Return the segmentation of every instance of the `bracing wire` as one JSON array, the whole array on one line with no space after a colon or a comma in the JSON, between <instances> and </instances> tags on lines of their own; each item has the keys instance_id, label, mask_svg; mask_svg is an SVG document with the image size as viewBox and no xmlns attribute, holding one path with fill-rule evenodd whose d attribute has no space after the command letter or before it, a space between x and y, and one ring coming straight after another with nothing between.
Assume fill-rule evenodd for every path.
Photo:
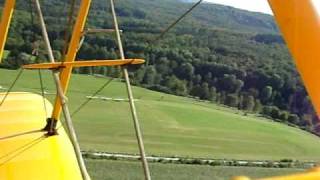
<instances>
[{"instance_id":1,"label":"bracing wire","mask_svg":"<svg viewBox=\"0 0 320 180\"><path fill-rule=\"evenodd\" d=\"M38 71L39 80L41 91L41 93L43 101L43 105L45 112L45 118L49 117L48 116L47 108L46 103L45 95L44 86L42 75L42 73L40 69ZM32 0L29 0L29 7L31 20L32 30L32 41L36 41L36 34L34 30L35 23L34 19L33 6ZM36 62L39 63L38 58L38 52L37 52L33 50L33 55L37 56L36 57Z\"/></svg>"},{"instance_id":2,"label":"bracing wire","mask_svg":"<svg viewBox=\"0 0 320 180\"><path fill-rule=\"evenodd\" d=\"M29 131L13 134L9 135L1 137L0 136L0 141L7 140L13 138L15 138L21 136L32 134L36 133L43 132L42 128L38 130L35 130Z\"/></svg>"},{"instance_id":3,"label":"bracing wire","mask_svg":"<svg viewBox=\"0 0 320 180\"><path fill-rule=\"evenodd\" d=\"M70 32L72 28L69 27L73 27L73 20L74 12L76 7L76 3L75 0L69 0L71 4L68 14L68 16L66 17L68 17L66 26L64 36L64 46L62 50L62 57L61 62L63 63L65 60L65 56L68 50L68 46L71 34Z\"/></svg>"},{"instance_id":4,"label":"bracing wire","mask_svg":"<svg viewBox=\"0 0 320 180\"><path fill-rule=\"evenodd\" d=\"M201 4L203 0L200 0L196 3L188 10L183 14L176 20L172 23L164 30L163 30L161 34L156 38L155 39L153 43L157 42L159 40L164 37L164 35L168 32L176 25L185 17L194 10L197 6Z\"/></svg>"},{"instance_id":5,"label":"bracing wire","mask_svg":"<svg viewBox=\"0 0 320 180\"><path fill-rule=\"evenodd\" d=\"M38 73L40 86L41 90L41 94L43 98L41 99L43 99L43 103L45 112L45 116L46 118L48 117L48 113L46 104L46 100L44 86L42 74L41 70L39 68Z\"/></svg>"},{"instance_id":6,"label":"bracing wire","mask_svg":"<svg viewBox=\"0 0 320 180\"><path fill-rule=\"evenodd\" d=\"M169 26L163 31L162 32L153 42L154 43L155 43L162 38L163 38L166 33L176 25L185 17L194 10L197 6L201 4L203 0L200 0L196 3L188 10L176 20ZM77 112L78 112L88 103L92 100L90 99L88 99L75 110L71 115L72 118ZM103 88L109 84L109 81L105 84L95 92L93 96L97 95L99 92L103 90ZM73 16L69 16L69 18L71 17ZM72 7L71 10L73 9ZM111 78L111 80L110 83L112 80Z\"/></svg>"},{"instance_id":7,"label":"bracing wire","mask_svg":"<svg viewBox=\"0 0 320 180\"><path fill-rule=\"evenodd\" d=\"M97 95L106 87L112 82L114 78L112 78L107 81L107 82L91 95L91 97L93 97ZM89 98L81 104L71 115L72 118L76 113L77 113L89 103L89 102L93 99Z\"/></svg>"},{"instance_id":8,"label":"bracing wire","mask_svg":"<svg viewBox=\"0 0 320 180\"><path fill-rule=\"evenodd\" d=\"M16 77L11 85L8 89L6 93L5 94L5 95L1 101L0 106L1 107L4 103L10 93L14 87L21 76L23 72L24 69L20 69Z\"/></svg>"},{"instance_id":9,"label":"bracing wire","mask_svg":"<svg viewBox=\"0 0 320 180\"><path fill-rule=\"evenodd\" d=\"M45 137L47 136L43 135L39 137L26 144L11 152L1 157L0 158L1 159L7 158L7 159L0 163L0 167L3 166L12 160L25 152L41 142L45 139L47 138Z\"/></svg>"},{"instance_id":10,"label":"bracing wire","mask_svg":"<svg viewBox=\"0 0 320 180\"><path fill-rule=\"evenodd\" d=\"M76 108L76 110L72 112L71 117L75 116L75 115L83 109L92 99L89 98L86 100L80 105L78 106L80 107ZM110 79L105 83L97 90L90 96L93 97L97 95L111 83L114 79L115 78L112 78ZM61 120L61 125L56 129L58 130L62 127L63 127L65 123L62 121Z\"/></svg>"},{"instance_id":11,"label":"bracing wire","mask_svg":"<svg viewBox=\"0 0 320 180\"><path fill-rule=\"evenodd\" d=\"M43 135L41 135L41 136L34 139L20 146L15 149L14 149L11 151L1 156L0 155L0 160L4 159L11 155L16 153L17 152L21 151L21 149L23 149L39 139L45 136Z\"/></svg>"},{"instance_id":12,"label":"bracing wire","mask_svg":"<svg viewBox=\"0 0 320 180\"><path fill-rule=\"evenodd\" d=\"M152 47L155 44L161 39L175 26L190 13L198 6L202 3L203 0L200 0L196 3L176 20L172 23L165 29L161 32L161 34L151 41L149 43L150 45L148 46ZM149 65L149 61L147 61L146 64L147 67Z\"/></svg>"}]
</instances>

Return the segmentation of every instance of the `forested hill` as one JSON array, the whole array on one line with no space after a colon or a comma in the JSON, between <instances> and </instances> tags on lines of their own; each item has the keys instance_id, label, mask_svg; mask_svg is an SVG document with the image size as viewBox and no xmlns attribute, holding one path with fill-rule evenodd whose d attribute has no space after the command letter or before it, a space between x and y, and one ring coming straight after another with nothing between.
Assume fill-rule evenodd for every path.
<instances>
[{"instance_id":1,"label":"forested hill","mask_svg":"<svg viewBox=\"0 0 320 180\"><path fill-rule=\"evenodd\" d=\"M211 28L226 29L236 31L261 33L265 32L270 33L278 33L277 27L272 16L265 14L246 11L227 6L226 6L204 2L193 11L191 16L183 22L204 27ZM123 15L127 14L131 11L139 17L139 11L145 12L145 16L149 21L150 25L153 25L157 30L157 26L160 25L159 27L163 27L175 19L182 14L194 4L192 3L185 3L179 0L134 0L136 1L128 0L119 0L119 6L123 7ZM97 0L100 2L96 3L101 7L101 4L105 4L105 0Z\"/></svg>"},{"instance_id":2,"label":"forested hill","mask_svg":"<svg viewBox=\"0 0 320 180\"><path fill-rule=\"evenodd\" d=\"M238 9L232 7L219 5L206 2L204 2L196 9L192 13L192 14L183 22L210 28L226 29L238 32L240 31L244 32L265 33L278 33L277 27L272 16L270 15ZM153 27L156 31L167 25L192 6L193 3L190 3L179 0L118 0L117 2L120 8L120 15L125 16L129 16L131 15L138 19L144 19L144 25L140 24L138 25ZM58 9L62 6L66 8L66 4L70 1L49 0L50 8L54 8L52 10ZM94 0L94 10L105 10L108 3L106 0ZM28 5L28 1L18 0L18 7L24 10ZM3 4L3 0L0 0L0 3Z\"/></svg>"},{"instance_id":3,"label":"forested hill","mask_svg":"<svg viewBox=\"0 0 320 180\"><path fill-rule=\"evenodd\" d=\"M273 16L250 12L213 4L203 4L158 42L153 41L161 31L193 4L175 0L118 0L116 5L120 23L120 27L123 31L124 44L127 58L146 58L147 64L130 73L134 84L158 91L184 96L189 96L222 104L250 112L260 113L286 123L293 124L310 130L315 119L314 111L290 56L281 36L277 33L277 29L272 17ZM36 58L29 55L39 43L39 50L40 54L38 59L45 60L44 47L40 42L41 38L39 26L35 17L33 25L27 1L19 0L18 5L19 11L15 13L6 48L5 59L1 66L5 68L18 68L21 64L34 63ZM67 19L67 11L69 7L67 1L55 0L45 0L42 4L56 58L60 60L64 42L64 30ZM113 35L87 35L78 55L78 59L112 59L117 58L117 46ZM112 28L112 21L107 0L94 0L90 13L89 21L85 27L89 28ZM75 69L73 72L87 74L93 73L116 77L120 74L118 69L102 67L100 68L89 68Z\"/></svg>"},{"instance_id":4,"label":"forested hill","mask_svg":"<svg viewBox=\"0 0 320 180\"><path fill-rule=\"evenodd\" d=\"M196 10L194 12L192 17L205 25L210 25L208 26L230 29L234 30L238 32L240 31L251 32L257 32L278 33L278 30L273 18L273 16L266 14L237 9L230 6L225 6L211 3L207 2L203 2L203 4ZM197 0L181 0L181 2L187 2L189 6L193 3L197 2Z\"/></svg>"}]
</instances>

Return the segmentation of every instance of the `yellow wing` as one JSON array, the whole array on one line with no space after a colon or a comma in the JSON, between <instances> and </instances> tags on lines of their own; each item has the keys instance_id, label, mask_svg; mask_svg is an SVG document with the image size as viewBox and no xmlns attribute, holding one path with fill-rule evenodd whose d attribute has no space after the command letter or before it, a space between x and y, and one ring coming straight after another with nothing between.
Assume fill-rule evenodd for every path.
<instances>
[{"instance_id":1,"label":"yellow wing","mask_svg":"<svg viewBox=\"0 0 320 180\"><path fill-rule=\"evenodd\" d=\"M2 106L0 106L0 179L15 180L27 179L38 180L78 180L82 179L81 175L73 149L72 145L67 135L62 127L58 129L58 135L47 137L45 132L40 130L46 125L46 118L51 115L52 107L50 103L46 100L46 107L48 114L46 113L43 100L41 96L29 93L10 93L8 97ZM0 102L5 95L0 93ZM59 123L57 127L61 127Z\"/></svg>"}]
</instances>

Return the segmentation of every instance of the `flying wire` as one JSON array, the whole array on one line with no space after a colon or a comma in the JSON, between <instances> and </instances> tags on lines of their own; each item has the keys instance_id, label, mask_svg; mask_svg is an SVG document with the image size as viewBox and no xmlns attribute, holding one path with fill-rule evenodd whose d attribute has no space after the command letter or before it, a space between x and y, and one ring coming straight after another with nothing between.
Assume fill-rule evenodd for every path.
<instances>
[{"instance_id":1,"label":"flying wire","mask_svg":"<svg viewBox=\"0 0 320 180\"><path fill-rule=\"evenodd\" d=\"M182 15L170 25L163 31L162 32L153 42L154 43L163 38L166 33L167 33L176 25L185 17L190 13L199 5L200 5L203 0L200 0L196 3ZM71 117L72 117L88 104L92 99L89 98L81 104L71 115ZM113 79L112 77L109 81L108 81L94 93L93 93L92 97L95 96L101 92L104 88L110 84ZM74 8L74 0L70 10L69 19L69 24L71 24L72 20L72 16ZM67 44L67 37L66 39L65 38ZM66 46L65 49L63 50L66 50ZM67 29L66 32L67 34Z\"/></svg>"},{"instance_id":2,"label":"flying wire","mask_svg":"<svg viewBox=\"0 0 320 180\"><path fill-rule=\"evenodd\" d=\"M176 20L172 23L164 30L162 32L153 42L154 43L158 41L159 40L164 37L164 35L168 32L176 25L185 17L194 10L197 6L201 4L203 0L200 0L196 3L188 10L183 14Z\"/></svg>"},{"instance_id":3,"label":"flying wire","mask_svg":"<svg viewBox=\"0 0 320 180\"><path fill-rule=\"evenodd\" d=\"M43 135L39 137L16 149L1 157L0 158L0 159L7 158L7 157L9 158L0 163L0 167L3 166L12 160L20 155L33 147L44 140L45 138L46 140L47 136Z\"/></svg>"},{"instance_id":4,"label":"flying wire","mask_svg":"<svg viewBox=\"0 0 320 180\"><path fill-rule=\"evenodd\" d=\"M161 34L154 39L149 42L149 47L152 47L154 45L161 39L175 26L184 18L190 13L198 6L202 3L203 0L199 0L198 2L194 4L194 5L178 18L165 29L161 32ZM148 66L150 62L148 60L146 63L146 66Z\"/></svg>"},{"instance_id":5,"label":"flying wire","mask_svg":"<svg viewBox=\"0 0 320 180\"><path fill-rule=\"evenodd\" d=\"M40 86L41 90L41 94L43 101L43 105L45 112L45 120L48 116L48 113L46 103L45 93L43 80L42 75L42 73L40 69L38 69L38 73ZM32 31L32 40L35 44L36 38L36 34L34 29L35 23L34 18L35 20L33 11L34 7L32 1L33 0L29 0L29 7L31 22L32 28L31 33ZM32 54L32 55L36 56L36 62L39 63L39 54L37 49L33 49ZM35 48L37 48L36 46Z\"/></svg>"},{"instance_id":6,"label":"flying wire","mask_svg":"<svg viewBox=\"0 0 320 180\"><path fill-rule=\"evenodd\" d=\"M114 78L109 79L106 83L105 83L97 90L90 96L93 97L100 93L100 92L112 82ZM81 104L71 115L72 118L76 113L77 113L89 103L92 99L93 98L89 98Z\"/></svg>"},{"instance_id":7,"label":"flying wire","mask_svg":"<svg viewBox=\"0 0 320 180\"><path fill-rule=\"evenodd\" d=\"M74 12L76 7L76 3L75 0L69 0L69 1L71 4L68 14L68 16L66 17L68 17L66 26L64 36L64 46L62 51L62 55L63 55L61 60L62 64L64 63L66 59L65 60L65 56L68 50L68 45L70 40L70 36L73 25L72 26L74 19L73 21Z\"/></svg>"},{"instance_id":8,"label":"flying wire","mask_svg":"<svg viewBox=\"0 0 320 180\"><path fill-rule=\"evenodd\" d=\"M5 95L1 101L0 106L2 106L10 93L21 76L23 72L24 69L20 69L16 77L11 85L5 94Z\"/></svg>"}]
</instances>

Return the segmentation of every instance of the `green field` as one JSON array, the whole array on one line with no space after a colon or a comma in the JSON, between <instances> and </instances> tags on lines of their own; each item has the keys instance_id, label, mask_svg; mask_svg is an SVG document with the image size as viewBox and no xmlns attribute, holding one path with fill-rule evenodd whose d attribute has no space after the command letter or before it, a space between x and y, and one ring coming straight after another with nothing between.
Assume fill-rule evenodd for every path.
<instances>
[{"instance_id":1,"label":"green field","mask_svg":"<svg viewBox=\"0 0 320 180\"><path fill-rule=\"evenodd\" d=\"M319 138L304 131L252 115L244 116L242 112L209 103L201 102L192 99L163 94L134 86L134 93L139 116L141 121L147 154L171 156L171 155L201 157L236 159L280 159L289 158L303 160L320 160L320 143ZM138 153L128 102L94 100L73 118L79 135L81 145L83 150L96 150L109 152ZM71 112L107 80L83 75L73 75L70 90L68 94ZM13 91L27 91L40 92L37 72L25 71ZM113 81L100 95L105 97L126 98L125 87L123 83ZM8 87L16 75L18 71L0 70L1 81L0 86ZM54 92L52 80L49 73L45 73L45 85L48 92Z\"/></svg>"},{"instance_id":2,"label":"green field","mask_svg":"<svg viewBox=\"0 0 320 180\"><path fill-rule=\"evenodd\" d=\"M230 178L235 176L244 175L254 178L282 175L299 172L302 170L294 169L282 169L243 167L220 167L189 165L179 165L165 164L151 163L150 167L152 178L158 180L225 180L230 180ZM111 161L99 160L88 160L87 163L88 169L92 179L107 180L139 180L143 179L143 175L141 167L139 162Z\"/></svg>"}]
</instances>

